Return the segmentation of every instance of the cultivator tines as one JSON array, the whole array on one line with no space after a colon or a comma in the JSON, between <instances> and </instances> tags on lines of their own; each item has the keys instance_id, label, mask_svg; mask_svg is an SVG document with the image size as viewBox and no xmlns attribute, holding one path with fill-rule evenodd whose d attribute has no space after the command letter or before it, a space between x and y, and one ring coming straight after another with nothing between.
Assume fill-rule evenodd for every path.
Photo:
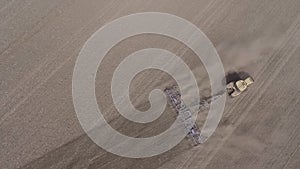
<instances>
[{"instance_id":1,"label":"cultivator tines","mask_svg":"<svg viewBox=\"0 0 300 169\"><path fill-rule=\"evenodd\" d=\"M191 110L186 106L181 98L181 95L177 87L173 87L165 89L165 92L168 97L169 103L176 111L178 113L178 117L182 122L184 126L185 130L186 133L188 137L192 138L195 144L197 145L201 142L199 142L200 138L200 131L196 124L194 123L193 122L192 118L193 118Z\"/></svg>"}]
</instances>

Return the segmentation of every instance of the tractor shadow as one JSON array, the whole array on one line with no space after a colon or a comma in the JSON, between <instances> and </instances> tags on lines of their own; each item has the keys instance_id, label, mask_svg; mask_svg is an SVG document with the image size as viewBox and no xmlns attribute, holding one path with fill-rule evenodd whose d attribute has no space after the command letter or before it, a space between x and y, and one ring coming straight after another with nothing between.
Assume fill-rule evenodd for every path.
<instances>
[{"instance_id":1,"label":"tractor shadow","mask_svg":"<svg viewBox=\"0 0 300 169\"><path fill-rule=\"evenodd\" d=\"M228 72L224 80L225 82L226 80L226 84L230 83L231 82L237 81L243 79L247 79L245 78L251 77L249 73L241 71L239 72L235 72L231 71L233 72Z\"/></svg>"}]
</instances>

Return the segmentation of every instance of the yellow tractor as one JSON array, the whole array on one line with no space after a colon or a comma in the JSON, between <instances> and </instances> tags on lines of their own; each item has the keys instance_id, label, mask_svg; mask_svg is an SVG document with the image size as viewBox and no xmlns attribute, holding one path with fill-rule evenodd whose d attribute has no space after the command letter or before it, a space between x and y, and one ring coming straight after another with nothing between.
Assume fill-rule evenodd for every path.
<instances>
[{"instance_id":1,"label":"yellow tractor","mask_svg":"<svg viewBox=\"0 0 300 169\"><path fill-rule=\"evenodd\" d=\"M228 83L227 86L227 91L229 95L229 96L234 97L239 96L242 92L246 91L249 86L254 83L254 80L250 77L249 77L244 80L240 80L233 82Z\"/></svg>"}]
</instances>

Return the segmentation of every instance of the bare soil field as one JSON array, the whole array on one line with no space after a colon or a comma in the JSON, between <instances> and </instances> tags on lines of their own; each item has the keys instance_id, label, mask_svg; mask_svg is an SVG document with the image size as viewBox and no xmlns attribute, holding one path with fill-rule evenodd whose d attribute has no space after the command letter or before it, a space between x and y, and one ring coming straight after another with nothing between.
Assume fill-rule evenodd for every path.
<instances>
[{"instance_id":1,"label":"bare soil field","mask_svg":"<svg viewBox=\"0 0 300 169\"><path fill-rule=\"evenodd\" d=\"M300 0L164 0L160 1L148 0L86 0L0 0L0 168L7 169L22 168L26 169L39 168L44 169L51 168L130 169L137 168L154 169L158 168L163 169L201 169L300 169L300 75ZM209 38L218 51L226 72L243 71L249 73L256 81L247 92L234 99L227 98L225 110L222 120L213 136L204 144L195 147L186 139L166 153L149 158L135 159L120 157L105 151L96 145L83 131L76 116L72 99L72 76L75 63L82 46L95 31L111 21L122 16L140 12L160 12L174 14L187 20L199 27ZM197 78L198 86L203 97L209 96L211 90L208 75L202 63L190 49L178 41L164 36L144 34L126 39L117 45L107 54L98 71L96 81L96 95L103 114L112 127L129 136L149 137L160 133L168 128L176 118L176 113L168 107L160 118L148 124L132 123L121 116L113 105L110 89L113 72L121 61L133 52L147 48L156 48L167 49L183 59L191 69ZM150 70L138 74L132 82L130 89L131 102L140 110L149 109L148 94L155 88L163 89L175 81L165 73L157 70ZM207 112L199 113L198 123L202 124Z\"/></svg>"}]
</instances>

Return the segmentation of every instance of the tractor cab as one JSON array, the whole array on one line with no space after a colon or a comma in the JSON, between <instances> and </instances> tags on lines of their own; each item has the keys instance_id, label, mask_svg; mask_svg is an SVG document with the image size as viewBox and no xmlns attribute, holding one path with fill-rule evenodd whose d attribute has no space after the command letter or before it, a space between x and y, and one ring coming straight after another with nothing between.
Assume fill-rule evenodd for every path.
<instances>
[{"instance_id":1,"label":"tractor cab","mask_svg":"<svg viewBox=\"0 0 300 169\"><path fill-rule=\"evenodd\" d=\"M246 91L248 87L254 83L254 80L250 77L249 77L244 80L240 80L233 82L229 82L231 83L227 84L227 91L229 95L229 96L234 97L239 96L242 92Z\"/></svg>"}]
</instances>

